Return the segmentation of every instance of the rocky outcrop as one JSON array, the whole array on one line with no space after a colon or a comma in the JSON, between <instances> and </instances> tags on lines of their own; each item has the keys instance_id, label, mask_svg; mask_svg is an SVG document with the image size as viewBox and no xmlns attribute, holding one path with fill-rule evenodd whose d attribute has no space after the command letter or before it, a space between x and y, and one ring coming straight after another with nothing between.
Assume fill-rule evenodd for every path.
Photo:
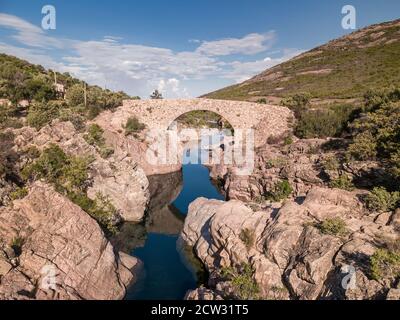
<instances>
[{"instance_id":1,"label":"rocky outcrop","mask_svg":"<svg viewBox=\"0 0 400 320\"><path fill-rule=\"evenodd\" d=\"M191 204L181 237L186 244L193 247L195 253L201 260L210 273L209 288L211 292L202 290L188 293L187 298L203 298L202 291L206 292L208 298L213 297L212 292L226 297L231 295L223 288L229 288L220 270L226 267L235 268L244 264L250 264L254 272L253 279L259 285L261 297L271 299L361 299L384 298L393 284L385 280L377 281L371 279L369 269L369 258L377 249L377 238L395 238L397 235L392 217L387 224L376 223L377 214L366 212L360 201L358 193L320 187L312 187L301 204L290 199L278 207L266 206L253 211L249 205L237 200L225 202L200 198ZM324 231L319 227L326 219L340 219L345 222L345 230L336 233ZM395 296L396 291L391 291L390 297Z\"/></svg>"},{"instance_id":2,"label":"rocky outcrop","mask_svg":"<svg viewBox=\"0 0 400 320\"><path fill-rule=\"evenodd\" d=\"M82 133L77 132L71 122L60 122L57 120L50 125L46 126L39 131L29 127L24 127L15 131L15 147L18 152L25 150L28 146L35 146L41 150L47 147L50 143L54 143L58 145L68 154L74 156L91 156L95 159L90 166L90 172L91 184L88 190L88 197L95 198L97 192L99 192L108 197L112 203L117 209L124 220L135 222L141 221L148 203L149 199L148 181L145 173L135 160L126 154L116 153L104 160L96 151L95 148L87 143L83 137Z\"/></svg>"},{"instance_id":3,"label":"rocky outcrop","mask_svg":"<svg viewBox=\"0 0 400 320\"><path fill-rule=\"evenodd\" d=\"M344 156L343 151L337 150L329 151L329 144L345 144L345 141L328 139L295 139L291 145L285 145L280 141L273 141L256 149L254 170L248 175L237 174L235 168L231 166L219 165L211 167L211 177L221 183L228 199L235 199L243 201L259 201L264 199L266 194L271 190L276 182L282 180L288 180L293 189L292 198L304 197L314 186L326 186L332 181L343 175L347 176L359 188L368 188L378 185L385 185L389 178L376 162L370 161L346 163L341 163Z\"/></svg>"},{"instance_id":4,"label":"rocky outcrop","mask_svg":"<svg viewBox=\"0 0 400 320\"><path fill-rule=\"evenodd\" d=\"M256 150L254 169L250 175L246 175L236 174L235 168L228 166L219 165L211 169L211 177L222 181L228 199L235 199L245 201L253 200L264 197L268 190L270 190L277 181L284 179L288 180L293 187L295 196L303 196L310 190L312 186L318 185L322 186L324 182L321 176L321 169L319 164L321 160L321 155L314 151L326 141L319 139L313 139L309 140L299 140L291 145L285 146L278 144L272 145L266 144Z\"/></svg>"},{"instance_id":5,"label":"rocky outcrop","mask_svg":"<svg viewBox=\"0 0 400 320\"><path fill-rule=\"evenodd\" d=\"M120 299L124 297L126 288L135 278L135 269L140 266L140 261L128 255L115 253L112 247L95 220L66 198L54 191L52 187L41 182L36 182L31 187L28 195L21 200L14 201L12 206L0 208L0 237L1 241L0 260L0 299Z\"/></svg>"}]
</instances>

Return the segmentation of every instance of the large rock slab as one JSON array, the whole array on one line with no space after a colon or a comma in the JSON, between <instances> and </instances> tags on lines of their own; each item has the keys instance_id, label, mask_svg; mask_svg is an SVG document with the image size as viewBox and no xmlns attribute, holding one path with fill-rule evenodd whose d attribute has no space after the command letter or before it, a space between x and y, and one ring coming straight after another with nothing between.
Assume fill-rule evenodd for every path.
<instances>
[{"instance_id":1,"label":"large rock slab","mask_svg":"<svg viewBox=\"0 0 400 320\"><path fill-rule=\"evenodd\" d=\"M0 284L0 299L122 299L126 293L126 288L135 278L133 273L135 268L139 263L136 258L117 255L96 221L69 200L54 191L52 187L41 182L36 182L31 188L29 193L24 199L15 201L12 207L0 207L0 236L2 247L7 247L17 239L21 239L21 253L13 267L7 272L6 268L2 267L3 273Z\"/></svg>"}]
</instances>

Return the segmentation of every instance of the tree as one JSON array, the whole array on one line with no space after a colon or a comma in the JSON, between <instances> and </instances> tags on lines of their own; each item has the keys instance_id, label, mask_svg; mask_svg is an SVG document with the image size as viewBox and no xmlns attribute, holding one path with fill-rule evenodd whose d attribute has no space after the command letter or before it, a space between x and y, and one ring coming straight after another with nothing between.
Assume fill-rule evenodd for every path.
<instances>
[{"instance_id":1,"label":"tree","mask_svg":"<svg viewBox=\"0 0 400 320\"><path fill-rule=\"evenodd\" d=\"M84 89L82 84L75 84L67 90L66 95L66 99L69 105L73 107L75 107L84 103Z\"/></svg>"},{"instance_id":2,"label":"tree","mask_svg":"<svg viewBox=\"0 0 400 320\"><path fill-rule=\"evenodd\" d=\"M24 83L25 96L30 100L35 100L40 102L47 101L52 100L50 99L55 99L56 95L56 93L54 87L43 79L44 78L38 77L34 77L34 78L26 80Z\"/></svg>"},{"instance_id":3,"label":"tree","mask_svg":"<svg viewBox=\"0 0 400 320\"><path fill-rule=\"evenodd\" d=\"M161 92L160 92L156 89L150 96L151 99L163 99Z\"/></svg>"},{"instance_id":4,"label":"tree","mask_svg":"<svg viewBox=\"0 0 400 320\"><path fill-rule=\"evenodd\" d=\"M301 117L301 116L308 108L310 106L311 96L309 93L299 93L290 97L283 99L281 103L282 105L291 109L295 114L296 119Z\"/></svg>"}]
</instances>

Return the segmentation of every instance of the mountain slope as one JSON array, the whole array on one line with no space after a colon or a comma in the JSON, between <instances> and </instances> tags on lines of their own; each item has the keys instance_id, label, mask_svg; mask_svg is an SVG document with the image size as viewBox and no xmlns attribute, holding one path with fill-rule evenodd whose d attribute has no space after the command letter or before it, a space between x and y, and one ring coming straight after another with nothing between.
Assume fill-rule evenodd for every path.
<instances>
[{"instance_id":1,"label":"mountain slope","mask_svg":"<svg viewBox=\"0 0 400 320\"><path fill-rule=\"evenodd\" d=\"M204 97L220 99L255 100L265 97L285 97L301 92L309 92L314 98L329 99L334 98L347 99L360 97L369 89L378 89L400 83L400 19L394 21L373 25L313 49L290 60L265 71L254 77L240 84L227 87L205 95Z\"/></svg>"}]
</instances>

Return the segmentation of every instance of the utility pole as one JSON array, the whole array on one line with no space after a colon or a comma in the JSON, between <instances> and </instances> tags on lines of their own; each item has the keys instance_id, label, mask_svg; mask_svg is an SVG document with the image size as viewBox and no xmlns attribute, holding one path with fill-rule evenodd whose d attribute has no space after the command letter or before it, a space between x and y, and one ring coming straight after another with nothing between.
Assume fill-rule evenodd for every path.
<instances>
[{"instance_id":1,"label":"utility pole","mask_svg":"<svg viewBox=\"0 0 400 320\"><path fill-rule=\"evenodd\" d=\"M84 102L85 108L87 105L87 93L86 88L86 84L84 81Z\"/></svg>"}]
</instances>

